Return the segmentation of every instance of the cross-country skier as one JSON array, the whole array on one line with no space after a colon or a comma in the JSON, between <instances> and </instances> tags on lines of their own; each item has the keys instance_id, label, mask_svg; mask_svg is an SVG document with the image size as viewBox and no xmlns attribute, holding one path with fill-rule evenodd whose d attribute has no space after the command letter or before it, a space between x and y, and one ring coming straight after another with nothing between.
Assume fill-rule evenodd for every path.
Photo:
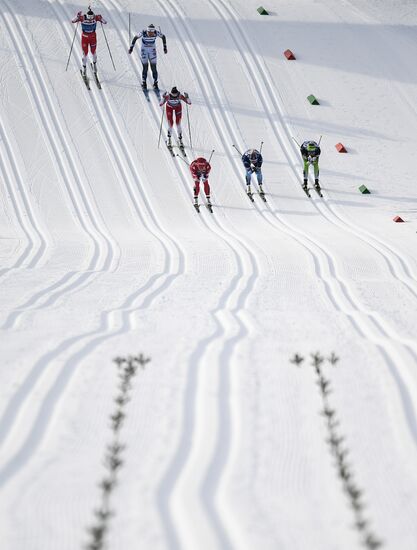
<instances>
[{"instance_id":1,"label":"cross-country skier","mask_svg":"<svg viewBox=\"0 0 417 550\"><path fill-rule=\"evenodd\" d=\"M167 53L166 37L151 24L147 28L135 35L128 51L130 55L134 48L136 41L141 38L142 39L141 54L141 61L143 66L142 77L142 88L146 89L147 85L146 83L148 71L148 65L150 64L154 81L153 88L158 89L157 55L156 42L157 37L162 38L164 55Z\"/></svg>"},{"instance_id":2,"label":"cross-country skier","mask_svg":"<svg viewBox=\"0 0 417 550\"><path fill-rule=\"evenodd\" d=\"M174 121L174 112L175 114L175 120L177 128L178 138L180 147L183 147L181 122L182 118L182 101L191 106L191 102L187 93L185 91L183 94L174 86L170 92L164 92L160 106L163 106L166 102L166 112L168 124L168 129L167 136L168 140L167 143L168 147L171 147L171 138Z\"/></svg>"},{"instance_id":3,"label":"cross-country skier","mask_svg":"<svg viewBox=\"0 0 417 550\"><path fill-rule=\"evenodd\" d=\"M97 70L97 63L96 44L97 46L96 30L97 22L107 24L107 21L100 15L93 12L90 7L84 15L82 11L78 12L76 16L72 21L72 23L81 23L82 31L82 37L81 44L83 52L82 62L83 68L83 76L86 77L86 65L88 57L88 49L90 48L93 60L93 69L96 74Z\"/></svg>"},{"instance_id":4,"label":"cross-country skier","mask_svg":"<svg viewBox=\"0 0 417 550\"><path fill-rule=\"evenodd\" d=\"M322 151L316 141L311 140L307 140L302 143L300 150L303 160L303 187L305 191L307 189L308 179L308 175L309 167L312 163L314 171L315 185L316 189L320 189L319 178L319 157Z\"/></svg>"},{"instance_id":5,"label":"cross-country skier","mask_svg":"<svg viewBox=\"0 0 417 550\"><path fill-rule=\"evenodd\" d=\"M263 189L262 187L263 181L263 177L261 169L263 162L263 158L261 154L258 150L254 149L248 149L242 156L242 161L246 170L246 176L247 192L251 194L251 178L253 173L255 173L257 178L260 193L263 193Z\"/></svg>"},{"instance_id":6,"label":"cross-country skier","mask_svg":"<svg viewBox=\"0 0 417 550\"><path fill-rule=\"evenodd\" d=\"M204 191L206 195L207 201L209 205L211 204L210 199L210 187L208 179L208 176L211 170L211 166L207 160L203 157L199 157L193 161L190 165L190 169L194 182L194 202L197 206L198 202L198 197L200 189L200 183L203 183L204 187Z\"/></svg>"}]
</instances>

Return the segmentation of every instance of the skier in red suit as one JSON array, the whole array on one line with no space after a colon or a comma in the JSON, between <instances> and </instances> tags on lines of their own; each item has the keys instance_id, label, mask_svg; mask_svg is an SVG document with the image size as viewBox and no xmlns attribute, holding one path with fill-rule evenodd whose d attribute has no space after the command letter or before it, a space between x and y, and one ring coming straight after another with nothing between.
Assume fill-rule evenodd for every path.
<instances>
[{"instance_id":1,"label":"skier in red suit","mask_svg":"<svg viewBox=\"0 0 417 550\"><path fill-rule=\"evenodd\" d=\"M211 166L205 158L199 157L191 163L190 168L191 174L194 180L194 200L196 205L198 202L198 196L200 189L200 181L204 186L204 190L207 199L207 203L210 204L210 187L208 179L208 176L211 170Z\"/></svg>"},{"instance_id":2,"label":"skier in red suit","mask_svg":"<svg viewBox=\"0 0 417 550\"><path fill-rule=\"evenodd\" d=\"M80 10L72 21L72 23L81 23L82 31L82 39L81 43L83 52L82 62L83 68L83 75L86 76L86 67L88 56L88 49L90 48L93 60L93 68L94 72L97 72L97 68L96 64L97 60L96 47L97 43L96 32L97 22L105 24L108 22L100 15L96 14L89 8L85 15Z\"/></svg>"},{"instance_id":3,"label":"skier in red suit","mask_svg":"<svg viewBox=\"0 0 417 550\"><path fill-rule=\"evenodd\" d=\"M167 135L168 139L167 144L170 148L171 144L171 138L174 121L173 119L175 114L178 135L178 139L180 146L183 146L181 121L182 117L182 101L191 106L191 102L187 93L181 94L177 88L173 87L170 93L164 92L162 101L160 102L160 106L163 106L166 102L166 112L168 123L168 131Z\"/></svg>"}]
</instances>

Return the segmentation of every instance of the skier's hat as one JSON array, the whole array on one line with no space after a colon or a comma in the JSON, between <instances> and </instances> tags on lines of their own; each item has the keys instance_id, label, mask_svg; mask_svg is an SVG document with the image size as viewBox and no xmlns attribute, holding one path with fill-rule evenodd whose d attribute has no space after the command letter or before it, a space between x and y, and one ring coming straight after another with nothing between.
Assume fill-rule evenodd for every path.
<instances>
[{"instance_id":1,"label":"skier's hat","mask_svg":"<svg viewBox=\"0 0 417 550\"><path fill-rule=\"evenodd\" d=\"M171 90L170 95L174 97L178 97L180 93L176 86L174 86Z\"/></svg>"},{"instance_id":2,"label":"skier's hat","mask_svg":"<svg viewBox=\"0 0 417 550\"><path fill-rule=\"evenodd\" d=\"M156 29L154 24L149 24L147 28L147 33L156 34Z\"/></svg>"},{"instance_id":3,"label":"skier's hat","mask_svg":"<svg viewBox=\"0 0 417 550\"><path fill-rule=\"evenodd\" d=\"M196 164L198 168L204 169L206 167L207 161L204 157L198 157L195 161Z\"/></svg>"},{"instance_id":4,"label":"skier's hat","mask_svg":"<svg viewBox=\"0 0 417 550\"><path fill-rule=\"evenodd\" d=\"M92 20L94 17L94 13L89 5L88 10L86 14L87 18L87 19Z\"/></svg>"}]
</instances>

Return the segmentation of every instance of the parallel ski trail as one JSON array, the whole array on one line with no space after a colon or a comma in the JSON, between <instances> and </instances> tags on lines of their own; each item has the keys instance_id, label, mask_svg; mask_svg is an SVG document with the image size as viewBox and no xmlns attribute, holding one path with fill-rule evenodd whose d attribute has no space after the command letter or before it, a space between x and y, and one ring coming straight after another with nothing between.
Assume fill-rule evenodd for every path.
<instances>
[{"instance_id":1,"label":"parallel ski trail","mask_svg":"<svg viewBox=\"0 0 417 550\"><path fill-rule=\"evenodd\" d=\"M414 341L400 336L376 313L365 311L350 289L348 283L339 276L331 252L309 236L303 235L323 253L332 277L337 282L341 292L349 301L348 308L341 307L363 339L371 340L379 349L396 381L403 404L404 414L411 436L417 446L417 414L412 395L416 396L415 382L406 369L398 369L403 362L403 350L415 363L417 359L417 347ZM242 29L239 19L232 8L222 0L208 0L228 29L229 33L245 60L245 67L255 85L272 128L294 174L294 180L298 182L297 171L297 155L291 139L291 133L283 115L282 108L270 83L263 60L256 54ZM417 297L415 281L411 276L411 272L401 255L372 235L353 227L352 223L333 216L334 212L329 204L320 199L314 201L315 206L329 221L369 245L380 254L385 261L392 276L403 283L413 295ZM252 67L257 67L260 71L264 88L259 83ZM279 217L278 211L274 211L273 216L288 228L289 224ZM274 122L273 112L279 115L279 125ZM291 230L303 234L292 226ZM269 105L275 106L273 111L269 109ZM230 16L230 20L225 17L225 12Z\"/></svg>"},{"instance_id":2,"label":"parallel ski trail","mask_svg":"<svg viewBox=\"0 0 417 550\"><path fill-rule=\"evenodd\" d=\"M16 218L27 243L12 266L0 270L0 276L13 270L23 267L30 269L37 267L42 261L50 244L50 240L41 223L38 219L32 204L28 193L16 158L6 132L3 121L0 118L0 136L1 140L0 161L0 168L5 185L13 207Z\"/></svg>"},{"instance_id":3,"label":"parallel ski trail","mask_svg":"<svg viewBox=\"0 0 417 550\"><path fill-rule=\"evenodd\" d=\"M78 167L78 162L66 137L66 133L57 113L51 96L52 92L48 91L37 56L28 40L19 20L10 9L8 2L3 3L9 10L4 10L2 15L10 38L25 74L26 87L39 120L39 126L43 132L62 187L65 191L69 207L75 214L75 219L86 235L92 246L92 251L86 271L77 275L69 288L73 289L82 286L90 280L97 271L108 271L116 269L119 260L120 252L117 245L112 237L108 232L95 205L93 197L86 192L83 178ZM43 296L53 293L54 297L50 304L62 297L68 291L66 286L61 287L55 282L26 300L31 306L36 308L36 301L35 296ZM24 303L13 310L3 328L11 328L22 314L26 312ZM66 282L68 278L64 277L61 280ZM15 37L20 36L19 43Z\"/></svg>"},{"instance_id":4,"label":"parallel ski trail","mask_svg":"<svg viewBox=\"0 0 417 550\"><path fill-rule=\"evenodd\" d=\"M140 200L137 187L138 179L132 170L133 166L131 156L118 128L113 129L103 113L100 118L108 147L120 171L120 181L126 182L127 191L136 212L143 223L159 242L164 251L164 266L162 272L151 277L145 285L127 297L121 307L104 313L99 328L94 331L79 334L65 340L38 360L11 400L0 422L0 441L3 445L2 456L7 457L0 473L0 485L7 483L30 460L41 443L61 397L78 364L91 353L104 341L132 330L132 318L138 310L150 307L154 300L166 291L177 277L184 272L184 253L160 227L154 217L142 185L138 186L142 191ZM65 362L52 384L48 385L40 407L30 402L32 390L52 367L58 357L65 357ZM23 433L16 437L16 425L25 426ZM24 422L23 411L30 417ZM110 131L116 131L115 136L111 135ZM96 103L98 115L101 111ZM131 168L125 172L125 165Z\"/></svg>"},{"instance_id":5,"label":"parallel ski trail","mask_svg":"<svg viewBox=\"0 0 417 550\"><path fill-rule=\"evenodd\" d=\"M364 311L361 305L353 296L347 284L338 274L331 253L326 251L323 246L304 235L298 231L284 223L283 220L279 220L281 231L284 225L284 231L306 246L314 256L316 266L320 266L320 271L324 269L324 273L328 272L328 276L321 276L327 283L326 287L330 298L338 309L344 312L361 338L372 341L378 347L390 370L395 372L395 364L402 360L401 350L395 345L395 340L405 347L410 355L415 359L415 346L412 341L400 338L373 313ZM406 420L412 437L417 441L417 422L415 413L412 407L412 400L407 385L403 380L408 379L404 373L400 378L397 372L395 377L403 400ZM276 213L271 211L270 223L276 227L275 217ZM210 76L210 69L208 63L204 64L206 78ZM194 51L198 51L198 47L194 41ZM192 35L192 31L188 31L187 36ZM392 339L394 344L386 341ZM219 100L219 107L223 104Z\"/></svg>"},{"instance_id":6,"label":"parallel ski trail","mask_svg":"<svg viewBox=\"0 0 417 550\"><path fill-rule=\"evenodd\" d=\"M260 273L255 255L242 240L223 223L219 224L219 216L216 212L214 217L202 218L202 222L224 241L225 233L229 237L226 242L233 252L237 267L237 272L214 310L210 312L216 323L216 331L206 339L200 342L190 359L191 369L187 385L184 404L183 420L184 424L178 448L158 491L158 500L168 539L173 547L182 547L180 540L188 536L185 529L179 534L174 515L181 505L181 494L196 492L195 484L196 464L202 465L199 456L207 444L204 437L211 432L209 428L210 414L216 418L216 440L211 442L210 452L216 457L208 466L201 487L203 502L207 502L208 513L217 536L222 542L222 547L229 547L227 535L216 512L210 503L214 498L228 459L230 440L233 435L229 398L230 372L230 362L237 346L251 331L248 321L240 317L240 311L245 308L246 302ZM215 410L211 413L206 408L206 393L204 389L214 376L221 377L219 384L221 397ZM177 166L177 171L182 178L184 194L189 198L189 175L183 165ZM206 523L205 514L196 501L195 512L201 522ZM208 377L209 367L203 365L219 363L219 371ZM156 129L158 128L160 115L155 110L153 101L151 107ZM206 532L215 545L216 540L207 528ZM189 430L199 442L192 444ZM178 506L170 503L176 498L180 500ZM191 501L197 498L191 495ZM188 544L193 545L192 539Z\"/></svg>"},{"instance_id":7,"label":"parallel ski trail","mask_svg":"<svg viewBox=\"0 0 417 550\"><path fill-rule=\"evenodd\" d=\"M223 0L208 0L227 26L235 42L240 45L239 49L245 58L247 70L251 73L253 83L256 87L266 113L279 143L287 158L289 165L294 173L294 180L298 183L299 163L299 155L291 138L291 130L285 118L283 107L274 90L264 61L254 50L242 27L234 8ZM412 270L407 261L400 253L374 235L363 229L354 226L332 207L327 200L313 200L314 204L321 214L340 227L349 232L373 248L383 257L393 276L405 284L417 299L417 280L412 275ZM252 67L257 67L262 80L261 84L254 71ZM279 125L274 122L273 113L279 116ZM227 12L233 24L222 14Z\"/></svg>"}]
</instances>

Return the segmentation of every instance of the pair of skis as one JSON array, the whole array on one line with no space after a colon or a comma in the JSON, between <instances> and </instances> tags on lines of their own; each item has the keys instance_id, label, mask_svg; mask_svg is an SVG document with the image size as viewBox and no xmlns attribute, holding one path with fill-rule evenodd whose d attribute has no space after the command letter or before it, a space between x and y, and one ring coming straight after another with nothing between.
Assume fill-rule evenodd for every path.
<instances>
[{"instance_id":1,"label":"pair of skis","mask_svg":"<svg viewBox=\"0 0 417 550\"><path fill-rule=\"evenodd\" d=\"M164 141L172 157L174 158L176 157L176 153L174 151L174 147L177 147L185 159L187 156L183 142L177 141L176 145L172 145L172 143L168 141Z\"/></svg>"},{"instance_id":2,"label":"pair of skis","mask_svg":"<svg viewBox=\"0 0 417 550\"><path fill-rule=\"evenodd\" d=\"M314 189L321 198L323 198L321 187L319 186L314 185ZM311 198L310 189L306 186L303 185L302 188L303 190L309 198Z\"/></svg>"},{"instance_id":3,"label":"pair of skis","mask_svg":"<svg viewBox=\"0 0 417 550\"><path fill-rule=\"evenodd\" d=\"M100 91L102 89L100 80L99 79L97 73L94 69L94 67L92 63L90 63L91 69L93 73L95 82L97 86ZM84 73L82 69L80 69L81 76L88 90L91 90L89 77Z\"/></svg>"},{"instance_id":4,"label":"pair of skis","mask_svg":"<svg viewBox=\"0 0 417 550\"><path fill-rule=\"evenodd\" d=\"M213 203L209 202L204 203L204 204L209 211L209 212L213 214L213 211L212 204ZM197 212L200 213L200 206L202 206L198 203L196 201L193 205Z\"/></svg>"},{"instance_id":5,"label":"pair of skis","mask_svg":"<svg viewBox=\"0 0 417 550\"><path fill-rule=\"evenodd\" d=\"M147 87L142 85L142 91L148 103L149 102L150 103L149 89ZM161 93L159 87L153 87L153 90L157 97L159 103L161 100Z\"/></svg>"},{"instance_id":6,"label":"pair of skis","mask_svg":"<svg viewBox=\"0 0 417 550\"><path fill-rule=\"evenodd\" d=\"M262 190L258 190L258 193L262 200L266 203L267 201L265 194L266 193ZM252 191L248 191L247 194L247 195L251 202L254 202L254 195L255 195Z\"/></svg>"}]
</instances>

